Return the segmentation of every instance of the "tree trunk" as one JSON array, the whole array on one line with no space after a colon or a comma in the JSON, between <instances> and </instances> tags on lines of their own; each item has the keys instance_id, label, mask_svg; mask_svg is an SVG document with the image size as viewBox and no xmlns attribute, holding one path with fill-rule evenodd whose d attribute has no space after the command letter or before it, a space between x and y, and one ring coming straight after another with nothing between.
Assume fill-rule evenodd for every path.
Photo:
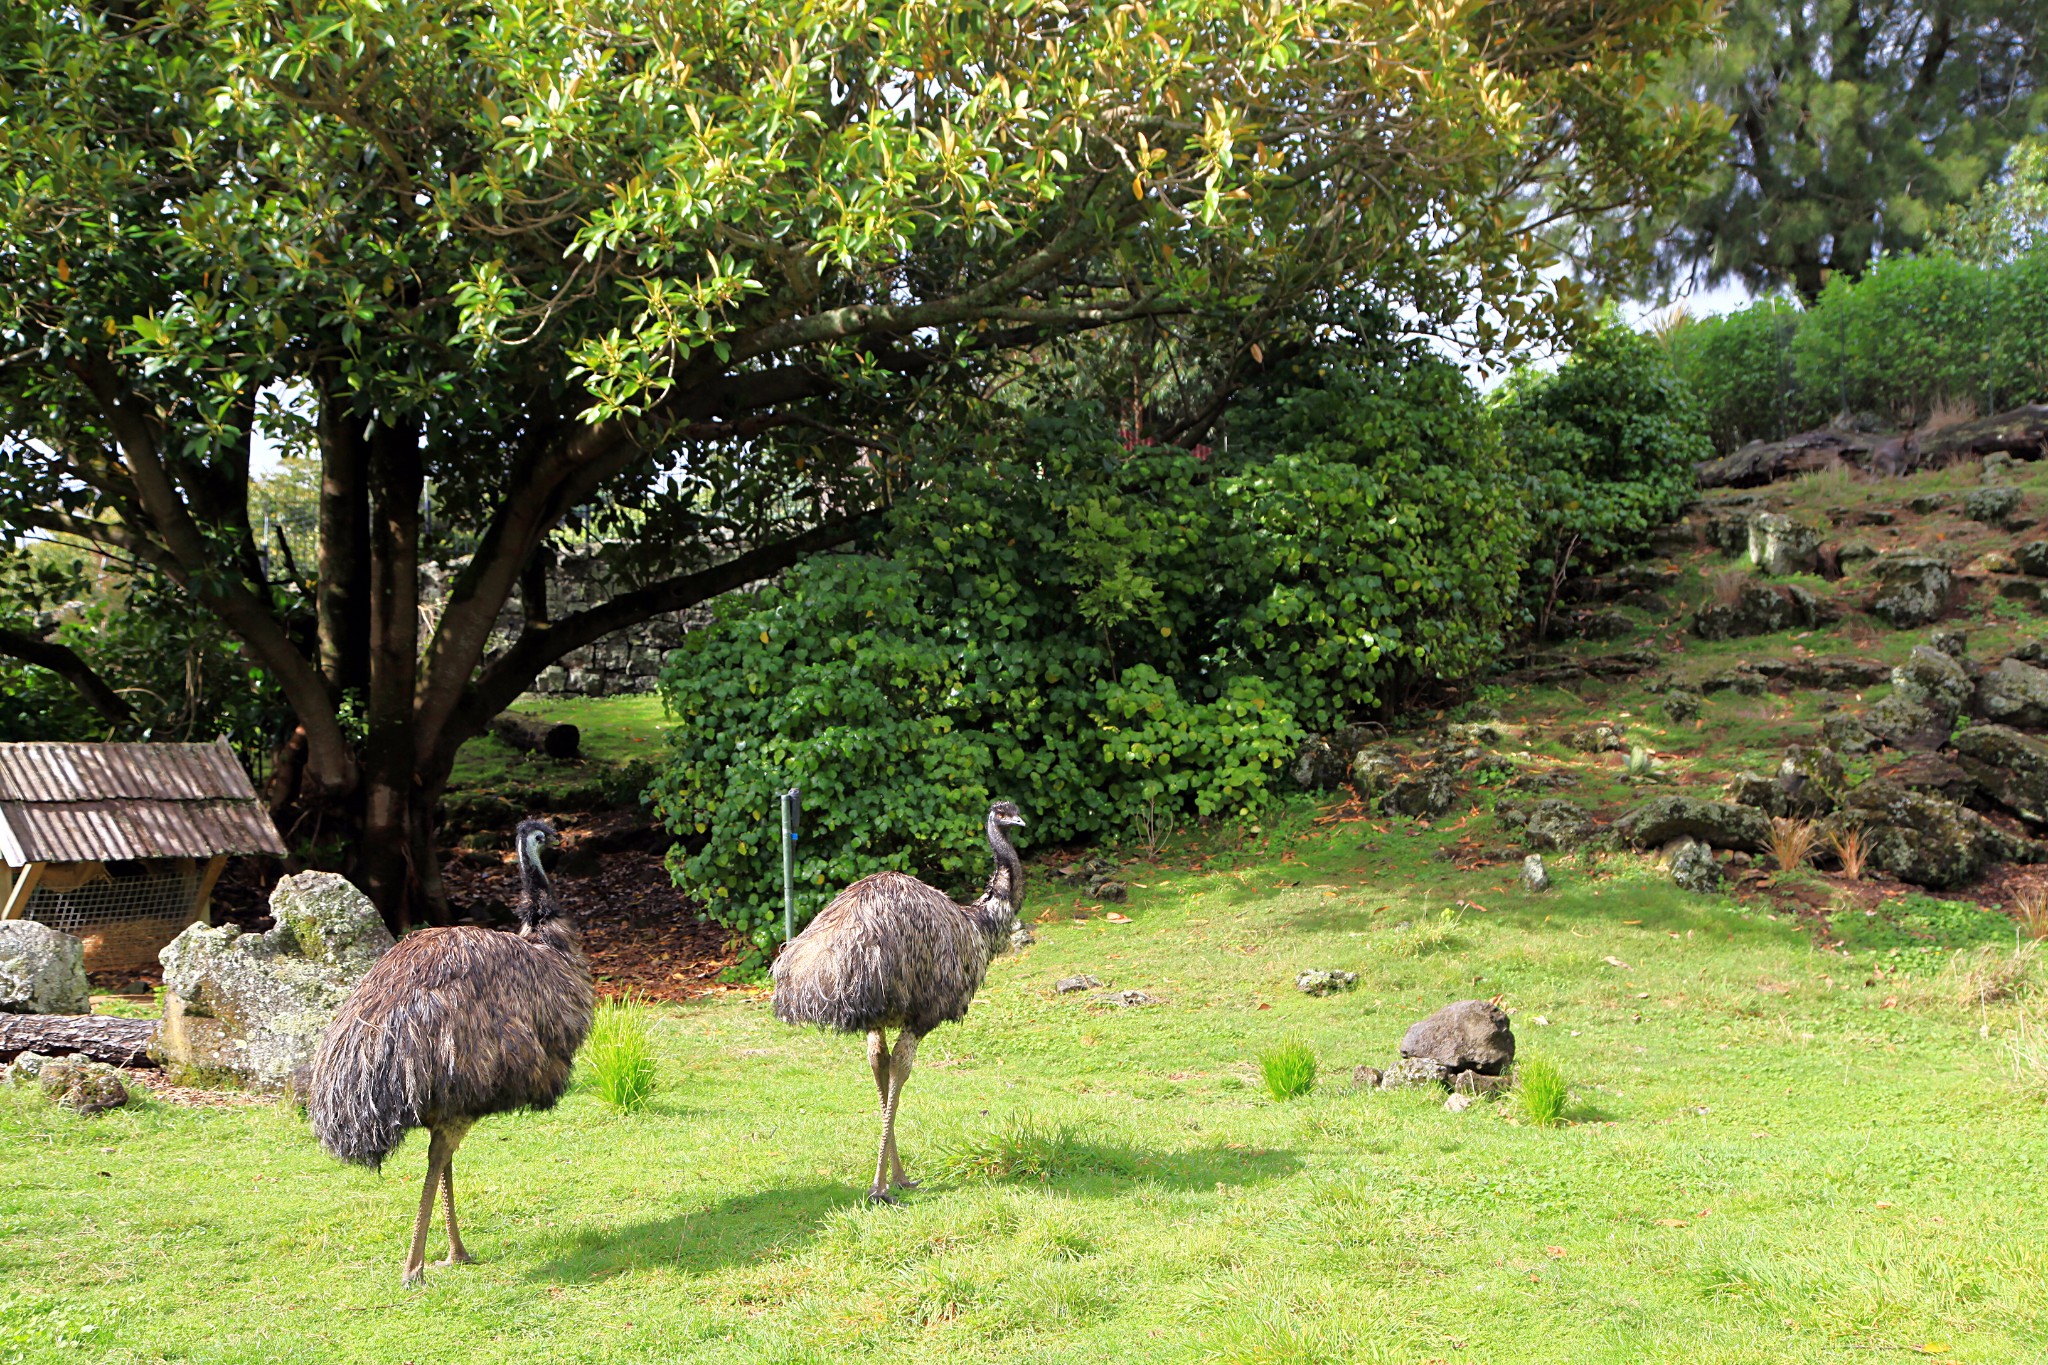
<instances>
[{"instance_id":1,"label":"tree trunk","mask_svg":"<svg viewBox=\"0 0 2048 1365\"><path fill-rule=\"evenodd\" d=\"M56 1056L82 1053L91 1060L118 1066L155 1066L146 1049L157 1027L155 1020L89 1015L0 1015L0 1062L9 1061L24 1051Z\"/></svg>"},{"instance_id":2,"label":"tree trunk","mask_svg":"<svg viewBox=\"0 0 2048 1365\"><path fill-rule=\"evenodd\" d=\"M335 390L339 380L323 379L319 401L318 436L322 459L316 598L320 667L336 696L367 686L370 654L370 566L366 551L369 538L368 459L361 418L350 413L346 396Z\"/></svg>"},{"instance_id":3,"label":"tree trunk","mask_svg":"<svg viewBox=\"0 0 2048 1365\"><path fill-rule=\"evenodd\" d=\"M419 876L415 814L418 759L414 713L418 662L418 538L424 475L416 426L378 427L371 434L370 623L371 639L363 768L361 857L364 890L402 930L432 911L418 899Z\"/></svg>"}]
</instances>

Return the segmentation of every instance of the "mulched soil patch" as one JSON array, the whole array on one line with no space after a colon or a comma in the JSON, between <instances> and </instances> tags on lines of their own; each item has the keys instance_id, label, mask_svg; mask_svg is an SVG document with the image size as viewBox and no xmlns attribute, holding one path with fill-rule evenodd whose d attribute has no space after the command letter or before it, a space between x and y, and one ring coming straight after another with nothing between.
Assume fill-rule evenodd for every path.
<instances>
[{"instance_id":1,"label":"mulched soil patch","mask_svg":"<svg viewBox=\"0 0 2048 1365\"><path fill-rule=\"evenodd\" d=\"M230 1110L256 1106L274 1102L273 1097L226 1089L200 1089L173 1084L162 1071L140 1068L126 1068L121 1071L123 1082L132 1090L144 1090L155 1100L161 1103L185 1107Z\"/></svg>"},{"instance_id":2,"label":"mulched soil patch","mask_svg":"<svg viewBox=\"0 0 2048 1365\"><path fill-rule=\"evenodd\" d=\"M718 976L737 961L740 951L725 928L700 918L692 901L675 887L659 853L626 849L597 856L594 869L580 875L556 874L552 884L558 900L575 920L601 993L675 1002L748 989L719 982ZM443 872L455 918L488 924L504 923L518 894L517 870L511 855L469 853L450 859ZM579 835L576 815L561 815L554 822L565 832L565 854L574 854Z\"/></svg>"}]
</instances>

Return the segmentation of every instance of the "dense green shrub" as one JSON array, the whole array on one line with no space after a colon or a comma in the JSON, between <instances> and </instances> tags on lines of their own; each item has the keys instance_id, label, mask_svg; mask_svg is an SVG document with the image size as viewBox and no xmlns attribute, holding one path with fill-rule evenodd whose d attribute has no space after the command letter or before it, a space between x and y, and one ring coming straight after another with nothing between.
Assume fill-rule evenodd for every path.
<instances>
[{"instance_id":1,"label":"dense green shrub","mask_svg":"<svg viewBox=\"0 0 2048 1365\"><path fill-rule=\"evenodd\" d=\"M1695 399L1714 445L1725 453L1753 440L1776 440L1810 425L1827 414L1810 412L1795 376L1790 345L1803 317L1801 310L1787 301L1767 299L1725 315L1684 320L1664 338L1675 375Z\"/></svg>"},{"instance_id":2,"label":"dense green shrub","mask_svg":"<svg viewBox=\"0 0 2048 1365\"><path fill-rule=\"evenodd\" d=\"M1673 519L1693 493L1696 463L1714 454L1701 413L1656 342L1612 323L1600 330L1556 370L1516 372L1495 395L1494 406L1510 451L1522 467L1536 537L1526 572L1531 601L1541 621L1552 587L1566 568L1598 567L1639 546L1651 531Z\"/></svg>"},{"instance_id":3,"label":"dense green shrub","mask_svg":"<svg viewBox=\"0 0 2048 1365\"><path fill-rule=\"evenodd\" d=\"M1799 328L1791 346L1797 379L1809 402L1827 412L1872 412L1897 425L1911 425L1923 420L1938 405L1999 407L2002 386L1991 348L1993 331L2005 331L2006 322L1992 320L1999 300L1992 271L1945 256L1883 260L1858 281L1839 274L1829 282Z\"/></svg>"},{"instance_id":4,"label":"dense green shrub","mask_svg":"<svg viewBox=\"0 0 2048 1365\"><path fill-rule=\"evenodd\" d=\"M1340 353L1249 396L1232 417L1231 451L1127 448L1109 421L1080 412L1005 425L958 458L920 471L870 553L811 561L757 596L733 598L671 658L663 688L680 721L655 801L694 850L676 868L716 916L767 949L781 933L774 792L795 784L806 792L799 914L805 918L849 880L884 867L911 870L963 891L987 868L978 819L992 797L1018 800L1037 842L1123 834L1143 811L1199 818L1251 810L1263 799L1303 733L1379 704L1416 678L1471 672L1492 656L1512 611L1525 529L1499 442L1470 388L1443 362L1401 351L1370 365Z\"/></svg>"}]
</instances>

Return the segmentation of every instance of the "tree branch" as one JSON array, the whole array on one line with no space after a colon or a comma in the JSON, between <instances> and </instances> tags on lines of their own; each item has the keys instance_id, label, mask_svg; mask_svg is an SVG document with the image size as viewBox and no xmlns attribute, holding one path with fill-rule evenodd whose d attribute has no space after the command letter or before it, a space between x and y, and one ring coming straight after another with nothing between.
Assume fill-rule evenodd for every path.
<instances>
[{"instance_id":1,"label":"tree branch","mask_svg":"<svg viewBox=\"0 0 2048 1365\"><path fill-rule=\"evenodd\" d=\"M6 628L0 628L0 653L58 674L72 684L86 703L111 724L124 727L134 720L133 710L87 662L67 646Z\"/></svg>"},{"instance_id":2,"label":"tree branch","mask_svg":"<svg viewBox=\"0 0 2048 1365\"><path fill-rule=\"evenodd\" d=\"M451 760L460 743L483 730L487 723L526 690L542 670L569 653L617 631L659 615L682 610L786 570L812 555L849 543L879 524L881 512L873 510L823 524L774 544L755 548L716 566L649 584L552 623L529 623L511 647L484 668L439 741L442 756Z\"/></svg>"}]
</instances>

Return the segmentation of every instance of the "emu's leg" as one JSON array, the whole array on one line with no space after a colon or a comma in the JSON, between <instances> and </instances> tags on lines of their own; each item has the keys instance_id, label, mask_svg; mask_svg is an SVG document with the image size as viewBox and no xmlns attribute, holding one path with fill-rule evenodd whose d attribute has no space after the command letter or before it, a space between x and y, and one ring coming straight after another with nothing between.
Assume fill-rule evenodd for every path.
<instances>
[{"instance_id":1,"label":"emu's leg","mask_svg":"<svg viewBox=\"0 0 2048 1365\"><path fill-rule=\"evenodd\" d=\"M406 1287L416 1286L423 1279L425 1241L434 1206L436 1191L452 1152L441 1129L432 1130L426 1174L409 1253L402 1272L402 1284Z\"/></svg>"},{"instance_id":2,"label":"emu's leg","mask_svg":"<svg viewBox=\"0 0 2048 1365\"><path fill-rule=\"evenodd\" d=\"M869 1063L876 1082L885 1124L887 1123L890 1089L891 1059L884 1032L878 1028L868 1034ZM886 1173L878 1169L877 1183L886 1177L889 1183L899 1188L916 1188L917 1182L907 1180L891 1135L885 1135L885 1150L889 1169Z\"/></svg>"},{"instance_id":3,"label":"emu's leg","mask_svg":"<svg viewBox=\"0 0 2048 1365\"><path fill-rule=\"evenodd\" d=\"M875 1184L871 1187L870 1199L881 1202L896 1202L888 1190L886 1176L893 1172L898 1187L910 1188L915 1186L904 1176L895 1141L894 1124L902 1089L910 1074L920 1035L906 1028L900 1033L891 1059L889 1092L884 1105L884 1131Z\"/></svg>"},{"instance_id":4,"label":"emu's leg","mask_svg":"<svg viewBox=\"0 0 2048 1365\"><path fill-rule=\"evenodd\" d=\"M455 1208L452 1167L453 1157L468 1129L468 1124L449 1128L446 1158L442 1166L440 1187L450 1245L449 1255L437 1265L448 1266L473 1263L475 1258L467 1252L461 1240Z\"/></svg>"}]
</instances>

